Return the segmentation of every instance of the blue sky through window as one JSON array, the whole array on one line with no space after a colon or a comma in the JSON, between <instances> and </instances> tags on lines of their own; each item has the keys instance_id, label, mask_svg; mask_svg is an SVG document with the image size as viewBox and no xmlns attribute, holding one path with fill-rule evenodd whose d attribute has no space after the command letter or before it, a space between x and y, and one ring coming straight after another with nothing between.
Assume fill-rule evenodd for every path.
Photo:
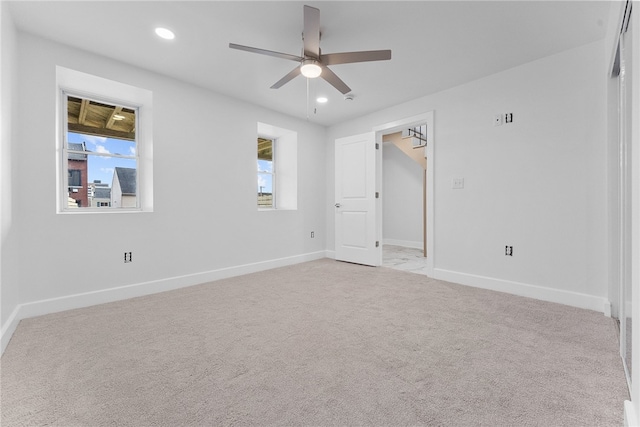
<instances>
[{"instance_id":1,"label":"blue sky through window","mask_svg":"<svg viewBox=\"0 0 640 427\"><path fill-rule=\"evenodd\" d=\"M258 192L268 193L272 193L272 175L269 173L273 172L273 162L265 160L257 160L258 178L258 183L257 181L258 188ZM259 173L261 172L269 172L267 173Z\"/></svg>"},{"instance_id":2,"label":"blue sky through window","mask_svg":"<svg viewBox=\"0 0 640 427\"><path fill-rule=\"evenodd\" d=\"M86 143L86 148L89 152L111 154L117 154L129 156L136 156L136 145L134 141L121 140L119 139L68 132L67 138L69 143ZM125 159L106 156L88 155L88 181L89 183L99 180L111 187L115 167L137 168L136 159Z\"/></svg>"}]
</instances>

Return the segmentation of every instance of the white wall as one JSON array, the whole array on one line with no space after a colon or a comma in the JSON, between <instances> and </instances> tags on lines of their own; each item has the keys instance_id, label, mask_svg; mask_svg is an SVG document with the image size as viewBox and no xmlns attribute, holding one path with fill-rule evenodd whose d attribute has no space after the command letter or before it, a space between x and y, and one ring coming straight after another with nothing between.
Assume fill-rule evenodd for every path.
<instances>
[{"instance_id":1,"label":"white wall","mask_svg":"<svg viewBox=\"0 0 640 427\"><path fill-rule=\"evenodd\" d=\"M391 143L384 143L382 147L383 188L381 192L382 196L383 222L383 242L387 244L395 244L423 249L423 202L422 198L423 190L423 170L421 166L402 152L398 147Z\"/></svg>"},{"instance_id":2,"label":"white wall","mask_svg":"<svg viewBox=\"0 0 640 427\"><path fill-rule=\"evenodd\" d=\"M364 132L376 126L435 109L435 243L434 264L436 275L441 278L594 309L602 311L607 297L606 95L605 64L603 42L596 42L517 67L443 92L422 98L329 128L327 144L327 188L333 189L333 139ZM493 127L493 114L513 112L514 124ZM334 247L332 216L328 207L327 224L328 248ZM465 178L465 190L451 190L451 180L455 177ZM505 244L514 246L514 257L504 256ZM333 193L329 189L327 206L333 204Z\"/></svg>"},{"instance_id":3,"label":"white wall","mask_svg":"<svg viewBox=\"0 0 640 427\"><path fill-rule=\"evenodd\" d=\"M19 285L17 281L18 269L15 268L16 259L13 252L9 249L10 242L15 240L12 228L14 217L14 206L12 202L13 193L12 150L12 143L15 132L13 122L15 102L16 70L16 31L9 13L7 2L0 2L0 240L0 319L3 335L9 317L17 306L19 299ZM9 335L13 332L7 331Z\"/></svg>"},{"instance_id":4,"label":"white wall","mask_svg":"<svg viewBox=\"0 0 640 427\"><path fill-rule=\"evenodd\" d=\"M14 253L19 260L20 278L9 285L20 288L21 316L196 283L220 277L324 256L325 128L235 100L162 76L19 32L18 43L18 103L13 123L17 137L13 142L14 186L14 212L19 212L11 225L11 232L18 236L2 249ZM153 91L154 183L154 213L64 215L55 213L55 68L56 64ZM256 201L256 131L258 121L295 131L298 136L298 210L258 212ZM124 251L133 251L133 263L123 264ZM48 300L77 295L81 296L54 301ZM310 239L310 231L315 231L315 239Z\"/></svg>"}]
</instances>

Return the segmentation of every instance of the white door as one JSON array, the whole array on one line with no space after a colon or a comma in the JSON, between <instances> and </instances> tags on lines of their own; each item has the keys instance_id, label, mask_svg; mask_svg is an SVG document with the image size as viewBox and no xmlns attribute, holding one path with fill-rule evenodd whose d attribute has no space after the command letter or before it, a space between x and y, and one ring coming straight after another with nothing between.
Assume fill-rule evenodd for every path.
<instances>
[{"instance_id":1,"label":"white door","mask_svg":"<svg viewBox=\"0 0 640 427\"><path fill-rule=\"evenodd\" d=\"M375 132L337 139L335 145L335 255L337 260L373 266L381 265L381 247L378 242L377 212L378 202L376 195L376 167L378 163L376 145Z\"/></svg>"}]
</instances>

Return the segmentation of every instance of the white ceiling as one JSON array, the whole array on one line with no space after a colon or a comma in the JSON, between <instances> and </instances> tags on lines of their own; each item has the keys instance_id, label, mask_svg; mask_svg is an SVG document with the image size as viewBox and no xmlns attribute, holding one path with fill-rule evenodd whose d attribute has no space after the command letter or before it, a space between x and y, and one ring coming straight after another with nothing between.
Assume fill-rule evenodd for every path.
<instances>
[{"instance_id":1,"label":"white ceiling","mask_svg":"<svg viewBox=\"0 0 640 427\"><path fill-rule=\"evenodd\" d=\"M329 125L442 90L571 48L604 38L610 1L477 1L306 1L138 1L12 1L9 8L18 29L154 71L281 112L322 124ZM353 101L345 101L342 94L320 79L309 80L311 99L308 105L306 79L300 76L276 91L269 87L297 65L291 61L230 49L229 42L297 55L301 53L304 3L320 9L322 53L368 50L392 49L392 59L388 61L335 65L330 68L352 88ZM176 40L162 41L153 33L156 26L166 26L176 32ZM330 102L318 106L314 115L315 95L326 95Z\"/></svg>"}]
</instances>

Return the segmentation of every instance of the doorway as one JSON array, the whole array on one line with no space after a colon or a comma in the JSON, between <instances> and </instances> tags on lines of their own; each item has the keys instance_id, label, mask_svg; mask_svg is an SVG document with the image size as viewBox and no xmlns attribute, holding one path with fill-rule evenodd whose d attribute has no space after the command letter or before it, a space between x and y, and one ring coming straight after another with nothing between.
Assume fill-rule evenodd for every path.
<instances>
[{"instance_id":1,"label":"doorway","mask_svg":"<svg viewBox=\"0 0 640 427\"><path fill-rule=\"evenodd\" d=\"M435 237L434 232L435 217L434 212L434 111L374 127L372 132L340 138L335 141L335 260L374 266L382 266L382 199L384 195L379 193L382 186L381 148L384 136L426 124L426 135L427 143L423 148L427 157L426 188L426 248L427 254L425 271L429 275L433 274Z\"/></svg>"},{"instance_id":2,"label":"doorway","mask_svg":"<svg viewBox=\"0 0 640 427\"><path fill-rule=\"evenodd\" d=\"M401 132L383 135L382 154L382 184L381 191L384 196L382 201L383 227L382 241L384 245L389 245L420 250L423 256L427 257L426 242L426 161L425 151L426 136L422 136L426 131L426 124L416 128L408 128Z\"/></svg>"},{"instance_id":3,"label":"doorway","mask_svg":"<svg viewBox=\"0 0 640 427\"><path fill-rule=\"evenodd\" d=\"M434 111L430 112L375 127L376 139L383 151L382 167L379 172L382 191L382 211L383 265L389 267L432 276L434 263L434 226L435 222L434 193Z\"/></svg>"}]
</instances>

